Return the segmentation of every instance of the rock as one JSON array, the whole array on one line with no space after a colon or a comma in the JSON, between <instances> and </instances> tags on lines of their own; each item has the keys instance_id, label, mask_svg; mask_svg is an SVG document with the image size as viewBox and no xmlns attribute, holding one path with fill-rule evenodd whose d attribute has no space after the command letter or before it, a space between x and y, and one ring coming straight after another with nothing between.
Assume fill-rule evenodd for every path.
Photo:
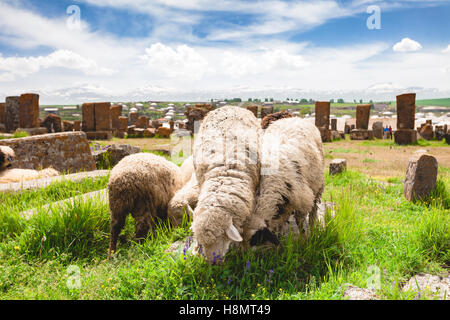
<instances>
[{"instance_id":1,"label":"rock","mask_svg":"<svg viewBox=\"0 0 450 320\"><path fill-rule=\"evenodd\" d=\"M320 127L319 129L318 127L321 136L322 142L331 142L331 130L328 130L330 129Z\"/></svg>"},{"instance_id":2,"label":"rock","mask_svg":"<svg viewBox=\"0 0 450 320\"><path fill-rule=\"evenodd\" d=\"M350 301L351 300L378 300L377 296L376 295L373 291L369 289L361 288L351 285L347 285L347 286L344 293L344 297L348 297Z\"/></svg>"},{"instance_id":3,"label":"rock","mask_svg":"<svg viewBox=\"0 0 450 320\"><path fill-rule=\"evenodd\" d=\"M101 147L101 146L92 152L98 169L105 168L112 168L120 162L123 158L132 154L141 153L141 148L133 146L127 144L123 144L119 145L114 144L105 147Z\"/></svg>"},{"instance_id":4,"label":"rock","mask_svg":"<svg viewBox=\"0 0 450 320\"><path fill-rule=\"evenodd\" d=\"M160 127L156 132L156 134L160 136L161 137L166 138L170 138L171 132L170 128L162 127Z\"/></svg>"},{"instance_id":5,"label":"rock","mask_svg":"<svg viewBox=\"0 0 450 320\"><path fill-rule=\"evenodd\" d=\"M135 124L137 128L147 129L149 126L149 118L145 116L140 116L136 122Z\"/></svg>"},{"instance_id":6,"label":"rock","mask_svg":"<svg viewBox=\"0 0 450 320\"><path fill-rule=\"evenodd\" d=\"M372 128L373 134L375 138L379 139L383 139L384 132L383 123L384 122L378 121L377 121L373 123Z\"/></svg>"},{"instance_id":7,"label":"rock","mask_svg":"<svg viewBox=\"0 0 450 320\"><path fill-rule=\"evenodd\" d=\"M332 119L331 120L331 130L333 131L337 131L337 120L338 119L334 118Z\"/></svg>"},{"instance_id":8,"label":"rock","mask_svg":"<svg viewBox=\"0 0 450 320\"><path fill-rule=\"evenodd\" d=\"M174 133L177 137L180 137L191 136L191 132L187 130L183 129L178 129L180 130L175 130Z\"/></svg>"},{"instance_id":9,"label":"rock","mask_svg":"<svg viewBox=\"0 0 450 320\"><path fill-rule=\"evenodd\" d=\"M88 139L91 140L111 140L112 138L112 132L110 131L96 131L92 132L85 132Z\"/></svg>"},{"instance_id":10,"label":"rock","mask_svg":"<svg viewBox=\"0 0 450 320\"><path fill-rule=\"evenodd\" d=\"M157 131L153 128L149 128L145 129L143 135L145 136L143 137L151 138L155 136L156 132Z\"/></svg>"},{"instance_id":11,"label":"rock","mask_svg":"<svg viewBox=\"0 0 450 320\"><path fill-rule=\"evenodd\" d=\"M290 118L294 116L289 112L287 110L283 110L285 111L282 111L274 113L267 115L262 119L261 124L262 129L267 129L267 126L268 128L270 124L278 120L286 118Z\"/></svg>"},{"instance_id":12,"label":"rock","mask_svg":"<svg viewBox=\"0 0 450 320\"><path fill-rule=\"evenodd\" d=\"M416 298L420 298L423 296L430 298L437 298L440 300L444 300L444 296L448 300L450 300L450 278L448 275L444 277L422 273L420 273L411 278L405 285L402 290L405 292L412 291L417 293Z\"/></svg>"},{"instance_id":13,"label":"rock","mask_svg":"<svg viewBox=\"0 0 450 320\"><path fill-rule=\"evenodd\" d=\"M20 192L24 190L32 190L45 188L50 185L60 182L65 181L77 182L82 181L88 178L94 180L98 178L104 177L109 175L110 171L108 170L94 170L96 171L85 172L81 172L73 174L56 176L54 177L35 180L26 181L15 183L0 184L0 193L15 193Z\"/></svg>"},{"instance_id":14,"label":"rock","mask_svg":"<svg viewBox=\"0 0 450 320\"><path fill-rule=\"evenodd\" d=\"M81 131L82 125L81 126L81 121L79 120L75 120L73 123L74 127L74 131Z\"/></svg>"},{"instance_id":15,"label":"rock","mask_svg":"<svg viewBox=\"0 0 450 320\"><path fill-rule=\"evenodd\" d=\"M65 132L75 131L74 130L74 123L71 121L63 120L63 127Z\"/></svg>"},{"instance_id":16,"label":"rock","mask_svg":"<svg viewBox=\"0 0 450 320\"><path fill-rule=\"evenodd\" d=\"M15 151L16 157L13 167L18 168L39 170L50 167L60 172L68 172L91 171L96 169L95 162L90 149L86 134L82 132L66 132L62 133L58 133L41 135L16 139L0 140L0 145L5 145L10 147Z\"/></svg>"},{"instance_id":17,"label":"rock","mask_svg":"<svg viewBox=\"0 0 450 320\"><path fill-rule=\"evenodd\" d=\"M61 117L57 115L52 114L48 114L44 119L41 124L41 126L46 128L48 133L58 133L63 131L63 127L61 119Z\"/></svg>"},{"instance_id":18,"label":"rock","mask_svg":"<svg viewBox=\"0 0 450 320\"><path fill-rule=\"evenodd\" d=\"M212 105L204 104L198 104L194 107L188 107L186 112L185 113L186 116L188 120L186 123L186 129L190 131L192 133L194 133L195 127L195 123L198 122L202 121L205 116L211 111L215 109Z\"/></svg>"},{"instance_id":19,"label":"rock","mask_svg":"<svg viewBox=\"0 0 450 320\"><path fill-rule=\"evenodd\" d=\"M344 136L341 134L341 132L334 130L330 130L331 139L332 141L341 139L345 139L345 133Z\"/></svg>"},{"instance_id":20,"label":"rock","mask_svg":"<svg viewBox=\"0 0 450 320\"><path fill-rule=\"evenodd\" d=\"M417 131L413 129L401 129L394 132L394 137L395 143L401 145L405 145L412 144L417 142Z\"/></svg>"},{"instance_id":21,"label":"rock","mask_svg":"<svg viewBox=\"0 0 450 320\"><path fill-rule=\"evenodd\" d=\"M434 131L435 139L439 141L440 141L445 138L446 133L447 131L445 127L446 126L435 126L435 133Z\"/></svg>"},{"instance_id":22,"label":"rock","mask_svg":"<svg viewBox=\"0 0 450 320\"><path fill-rule=\"evenodd\" d=\"M330 162L329 169L329 173L330 175L334 175L342 173L342 172L346 171L347 167L347 163L346 159L334 159Z\"/></svg>"},{"instance_id":23,"label":"rock","mask_svg":"<svg viewBox=\"0 0 450 320\"><path fill-rule=\"evenodd\" d=\"M130 135L134 135L135 133L136 126L134 125L130 125L132 126L128 126L127 130L127 134Z\"/></svg>"},{"instance_id":24,"label":"rock","mask_svg":"<svg viewBox=\"0 0 450 320\"><path fill-rule=\"evenodd\" d=\"M129 121L130 125L135 125L138 120L139 116L140 115L136 112L130 112L129 115Z\"/></svg>"},{"instance_id":25,"label":"rock","mask_svg":"<svg viewBox=\"0 0 450 320\"><path fill-rule=\"evenodd\" d=\"M422 199L430 194L431 191L435 188L437 180L438 164L436 158L424 152L416 152L409 161L404 184L404 196L408 201L412 201L415 199Z\"/></svg>"},{"instance_id":26,"label":"rock","mask_svg":"<svg viewBox=\"0 0 450 320\"><path fill-rule=\"evenodd\" d=\"M372 140L373 138L373 131L371 130L359 129L355 129L350 131L350 139L353 140Z\"/></svg>"},{"instance_id":27,"label":"rock","mask_svg":"<svg viewBox=\"0 0 450 320\"><path fill-rule=\"evenodd\" d=\"M420 132L419 132L422 137L426 140L432 140L434 136L433 128L432 125L431 125L427 123L421 128Z\"/></svg>"}]
</instances>

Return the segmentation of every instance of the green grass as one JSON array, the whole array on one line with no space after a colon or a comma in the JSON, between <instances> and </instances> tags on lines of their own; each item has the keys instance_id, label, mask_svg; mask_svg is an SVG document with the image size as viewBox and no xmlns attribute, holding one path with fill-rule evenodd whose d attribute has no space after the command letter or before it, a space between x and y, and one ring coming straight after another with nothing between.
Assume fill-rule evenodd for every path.
<instances>
[{"instance_id":1,"label":"green grass","mask_svg":"<svg viewBox=\"0 0 450 320\"><path fill-rule=\"evenodd\" d=\"M404 146L396 144L394 140L374 139L376 140L366 140L359 143L362 146L368 146L389 147L404 147ZM420 139L415 143L410 145L428 147L426 146L441 147L448 147L448 144L446 144L445 140L438 141L436 140L428 140Z\"/></svg>"},{"instance_id":2,"label":"green grass","mask_svg":"<svg viewBox=\"0 0 450 320\"><path fill-rule=\"evenodd\" d=\"M173 228L161 223L142 245L133 241L133 220L129 216L118 246L118 252L111 261L106 260L109 237L109 208L94 201L77 202L63 210L40 211L28 221L20 217L18 212L77 194L77 191L87 192L105 187L106 181L54 185L44 190L26 192L22 195L1 195L0 210L0 299L343 299L343 285L348 283L365 288L373 266L381 270L381 287L376 294L383 299L413 299L414 295L402 292L399 286L417 272L444 273L450 264L449 248L450 220L448 209L450 178L442 175L430 201L408 202L403 197L401 183L382 185L362 174L350 170L336 176L325 175L326 187L323 199L338 204L336 218L327 217L325 227L315 226L310 237L306 240L289 235L282 239L279 248L265 247L254 250L231 249L222 266L210 266L200 257L178 253L165 253L166 249L175 241L184 239L191 234L189 221L185 219L181 227ZM77 266L80 271L81 287L69 289L67 284L73 276L68 266Z\"/></svg>"},{"instance_id":3,"label":"green grass","mask_svg":"<svg viewBox=\"0 0 450 320\"><path fill-rule=\"evenodd\" d=\"M6 137L0 134L0 140L7 139L21 138L29 136L27 132L22 131L18 131L13 133L12 137Z\"/></svg>"}]
</instances>

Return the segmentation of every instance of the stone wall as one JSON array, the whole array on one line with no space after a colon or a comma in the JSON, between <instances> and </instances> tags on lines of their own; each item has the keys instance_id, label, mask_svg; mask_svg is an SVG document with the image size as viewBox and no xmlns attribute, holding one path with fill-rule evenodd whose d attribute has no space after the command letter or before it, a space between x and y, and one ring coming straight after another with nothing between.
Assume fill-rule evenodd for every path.
<instances>
[{"instance_id":1,"label":"stone wall","mask_svg":"<svg viewBox=\"0 0 450 320\"><path fill-rule=\"evenodd\" d=\"M95 162L91 152L85 132L66 132L64 133L57 133L14 139L0 140L0 145L5 145L11 147L15 152L16 156L16 160L13 165L14 168L19 168L39 170L50 166L61 172L68 173L75 173L81 171L89 171L96 170Z\"/></svg>"}]
</instances>

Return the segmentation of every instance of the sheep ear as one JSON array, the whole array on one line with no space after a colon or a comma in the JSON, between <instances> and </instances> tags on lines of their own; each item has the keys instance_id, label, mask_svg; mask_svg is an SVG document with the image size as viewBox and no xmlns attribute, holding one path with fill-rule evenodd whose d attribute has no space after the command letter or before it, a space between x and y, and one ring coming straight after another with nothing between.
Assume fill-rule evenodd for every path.
<instances>
[{"instance_id":1,"label":"sheep ear","mask_svg":"<svg viewBox=\"0 0 450 320\"><path fill-rule=\"evenodd\" d=\"M243 240L241 236L236 228L233 224L231 224L226 231L227 236L232 240L237 242L241 242Z\"/></svg>"}]
</instances>

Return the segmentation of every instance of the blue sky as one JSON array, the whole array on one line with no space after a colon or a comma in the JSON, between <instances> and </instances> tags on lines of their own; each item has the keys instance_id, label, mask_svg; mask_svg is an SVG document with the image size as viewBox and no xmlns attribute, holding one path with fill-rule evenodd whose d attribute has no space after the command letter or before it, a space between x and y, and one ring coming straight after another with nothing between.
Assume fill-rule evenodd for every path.
<instances>
[{"instance_id":1,"label":"blue sky","mask_svg":"<svg viewBox=\"0 0 450 320\"><path fill-rule=\"evenodd\" d=\"M450 97L450 1L430 1L324 0L317 1L285 0L82 0L76 1L0 0L0 98L26 91L40 92L43 103L79 103L90 100L146 100L157 99L178 100L202 100L224 96L259 97L272 96L277 98L302 97L321 99L332 98L394 100L395 95L413 90L417 92L419 98ZM369 30L365 22L372 15L366 12L371 5L380 9L381 30ZM80 10L80 20L65 11L74 4Z\"/></svg>"}]
</instances>

